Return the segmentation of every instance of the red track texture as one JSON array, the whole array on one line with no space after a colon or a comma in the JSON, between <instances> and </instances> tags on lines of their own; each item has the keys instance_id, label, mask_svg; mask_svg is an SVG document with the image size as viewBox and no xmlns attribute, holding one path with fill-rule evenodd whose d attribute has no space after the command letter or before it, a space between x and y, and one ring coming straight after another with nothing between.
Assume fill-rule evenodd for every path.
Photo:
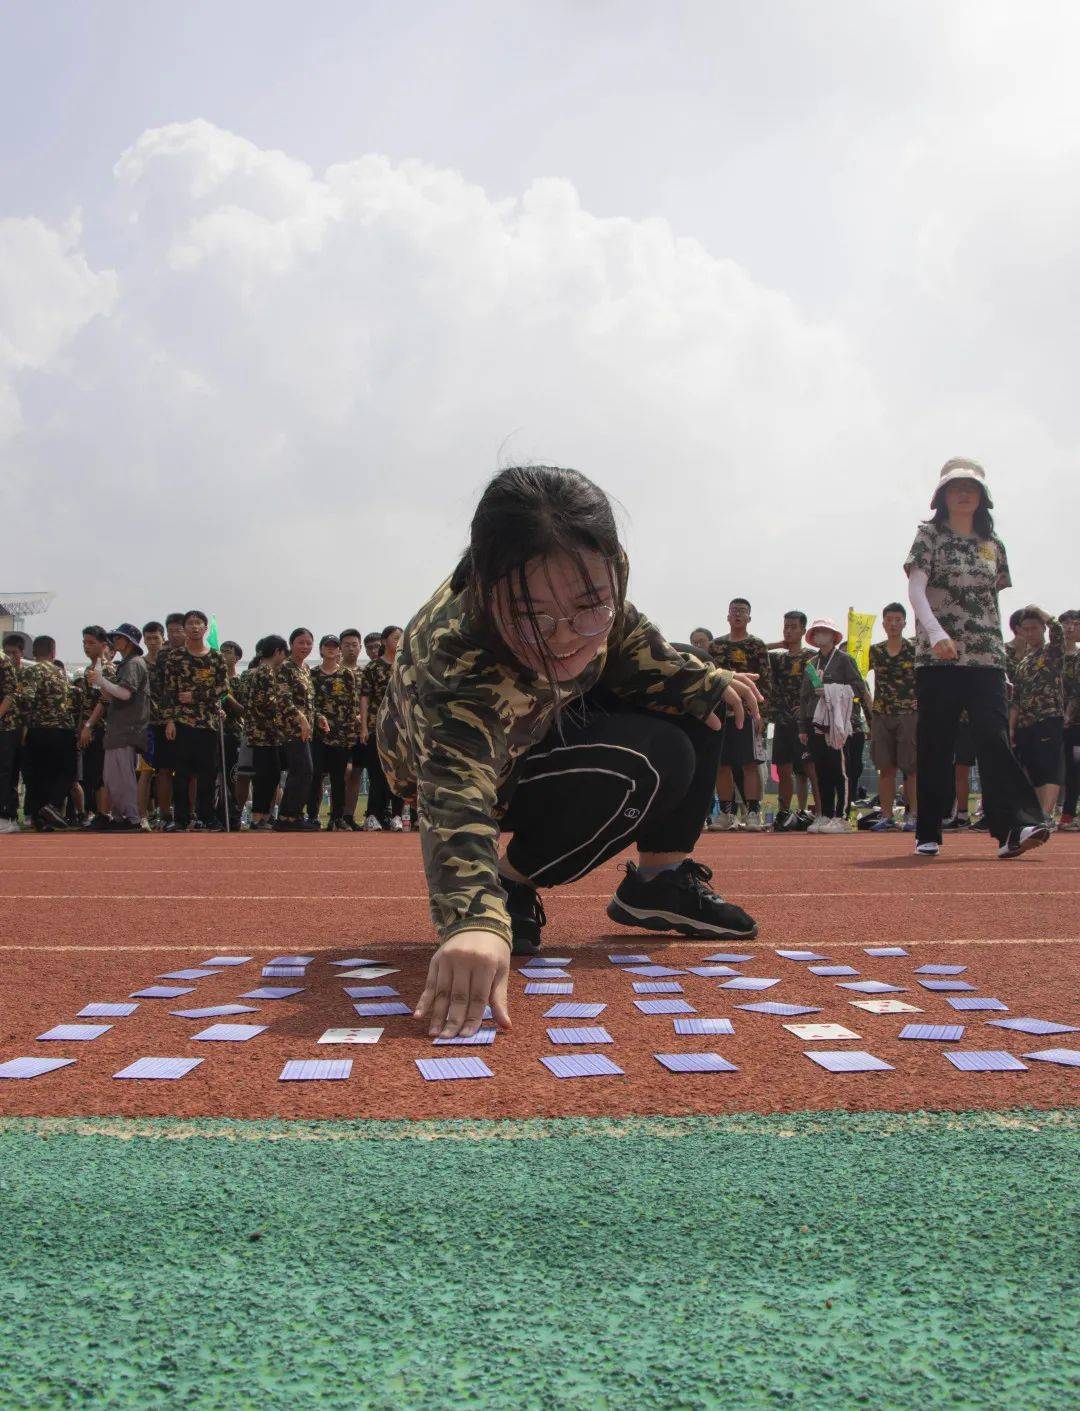
<instances>
[{"instance_id":1,"label":"red track texture","mask_svg":"<svg viewBox=\"0 0 1080 1411\"><path fill-rule=\"evenodd\" d=\"M965 1023L964 1048L999 1048L1017 1054L1052 1046L1077 1046L1075 1034L1043 1039L985 1026L992 1013L959 1014L914 981L917 964L964 963L977 993L1002 999L1011 1013L1080 1025L1080 843L1062 835L1020 862L1000 863L987 836L952 836L938 861L915 859L910 836L784 837L742 835L704 838L697 855L715 869L714 884L757 916L761 936L749 945L671 941L615 926L603 910L619 875L613 862L573 886L545 895L549 918L544 951L573 956L574 1000L607 1003L599 1020L616 1041L602 1050L626 1071L624 1077L557 1080L538 1062L541 1055L574 1051L550 1044L543 1012L560 997L524 996L521 978L511 977L512 1030L488 1048L435 1048L412 1017L357 1019L332 960L353 955L375 957L399 970L385 979L410 1004L418 997L433 944L416 837L335 835L239 837L23 837L2 840L0 888L6 902L0 940L0 1060L29 1054L76 1058L76 1065L30 1081L0 1082L0 1113L17 1115L341 1118L501 1118L794 1111L808 1109L893 1110L1074 1105L1078 1070L1033 1061L1027 1073L959 1073L943 1057L948 1045L898 1040L906 1020ZM639 950L672 965L696 964L713 950L753 950L743 973L782 979L765 993L722 990L718 979L679 977L698 1014L732 1018L733 1037L676 1037L670 1017L644 1017L633 1006L632 978L607 961L609 951ZM217 953L250 954L253 962L198 982L182 1000L149 1000L89 1043L36 1042L36 1036L94 1001L121 1001L165 971L192 966ZM227 1002L260 983L303 983L305 992L289 1000L264 1002L237 1021L270 1025L265 1033L241 1045L192 1042L203 1023L171 1017L169 1010ZM775 954L773 948L813 948L871 978L903 985L919 1016L877 1016L851 1006L855 995ZM831 1075L809 1062L805 1048L862 1047L896 1066L893 1073ZM110 1075L142 1056L199 1056L203 1065L177 1082L118 1082ZM420 1078L415 1057L482 1055L495 1079L429 1083ZM352 1078L340 1083L279 1083L278 1074L287 1058L353 1058ZM653 1057L654 1053L717 1050L740 1068L735 1074L672 1076ZM840 1022L862 1036L859 1043L810 1045L783 1029L783 1022ZM314 954L305 981L260 981L259 969L275 953ZM326 1028L383 1025L383 1039L375 1046L319 1046ZM822 1012L788 1021L735 1008L762 999L818 1005ZM862 947L897 943L909 948L909 958L871 959Z\"/></svg>"}]
</instances>

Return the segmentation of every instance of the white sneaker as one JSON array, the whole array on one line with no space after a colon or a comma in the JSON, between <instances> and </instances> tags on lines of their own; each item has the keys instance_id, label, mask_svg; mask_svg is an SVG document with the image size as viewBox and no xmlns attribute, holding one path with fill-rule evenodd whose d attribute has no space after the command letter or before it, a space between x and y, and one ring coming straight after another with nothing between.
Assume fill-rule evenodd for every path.
<instances>
[{"instance_id":1,"label":"white sneaker","mask_svg":"<svg viewBox=\"0 0 1080 1411\"><path fill-rule=\"evenodd\" d=\"M931 841L931 842L916 843L915 853L920 856L927 857L937 857L940 851L940 844Z\"/></svg>"},{"instance_id":2,"label":"white sneaker","mask_svg":"<svg viewBox=\"0 0 1080 1411\"><path fill-rule=\"evenodd\" d=\"M759 811L750 810L746 815L745 828L748 831L752 831L759 832L763 831L763 822Z\"/></svg>"},{"instance_id":3,"label":"white sneaker","mask_svg":"<svg viewBox=\"0 0 1080 1411\"><path fill-rule=\"evenodd\" d=\"M711 823L710 831L720 832L734 830L737 826L737 821L733 814L721 811Z\"/></svg>"},{"instance_id":4,"label":"white sneaker","mask_svg":"<svg viewBox=\"0 0 1080 1411\"><path fill-rule=\"evenodd\" d=\"M390 830L399 833L403 831L403 827L401 817L395 816L391 818L390 826Z\"/></svg>"},{"instance_id":5,"label":"white sneaker","mask_svg":"<svg viewBox=\"0 0 1080 1411\"><path fill-rule=\"evenodd\" d=\"M848 819L843 817L836 817L828 821L827 832L835 834L846 834L850 832L850 825Z\"/></svg>"},{"instance_id":6,"label":"white sneaker","mask_svg":"<svg viewBox=\"0 0 1080 1411\"><path fill-rule=\"evenodd\" d=\"M822 833L828 831L828 825L830 820L826 819L820 815L817 815L806 830L807 833Z\"/></svg>"},{"instance_id":7,"label":"white sneaker","mask_svg":"<svg viewBox=\"0 0 1080 1411\"><path fill-rule=\"evenodd\" d=\"M364 827L365 831L382 831L382 826L378 819L373 815L369 815L365 820Z\"/></svg>"},{"instance_id":8,"label":"white sneaker","mask_svg":"<svg viewBox=\"0 0 1080 1411\"><path fill-rule=\"evenodd\" d=\"M21 831L16 821L5 818L0 818L0 834L13 834Z\"/></svg>"}]
</instances>

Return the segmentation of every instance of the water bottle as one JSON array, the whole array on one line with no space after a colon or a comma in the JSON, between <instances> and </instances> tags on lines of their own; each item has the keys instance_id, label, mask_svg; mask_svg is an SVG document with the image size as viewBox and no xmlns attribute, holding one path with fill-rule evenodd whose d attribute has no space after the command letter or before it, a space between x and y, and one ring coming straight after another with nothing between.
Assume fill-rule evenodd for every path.
<instances>
[{"instance_id":1,"label":"water bottle","mask_svg":"<svg viewBox=\"0 0 1080 1411\"><path fill-rule=\"evenodd\" d=\"M412 814L410 804L406 803L403 808L401 819L403 833L411 832L412 826Z\"/></svg>"}]
</instances>

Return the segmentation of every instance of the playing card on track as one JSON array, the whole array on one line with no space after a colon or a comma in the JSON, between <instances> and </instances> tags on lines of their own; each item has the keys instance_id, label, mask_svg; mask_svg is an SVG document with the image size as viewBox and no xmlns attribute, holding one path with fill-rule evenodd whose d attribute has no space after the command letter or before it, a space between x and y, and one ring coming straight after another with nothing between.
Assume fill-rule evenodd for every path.
<instances>
[{"instance_id":1,"label":"playing card on track","mask_svg":"<svg viewBox=\"0 0 1080 1411\"><path fill-rule=\"evenodd\" d=\"M737 964L750 960L754 957L750 954L735 954L717 953L704 958L706 963Z\"/></svg>"},{"instance_id":2,"label":"playing card on track","mask_svg":"<svg viewBox=\"0 0 1080 1411\"><path fill-rule=\"evenodd\" d=\"M544 1014L544 1018L594 1018L600 1015L608 1006L604 1003L569 1002L563 1001L551 1006Z\"/></svg>"},{"instance_id":3,"label":"playing card on track","mask_svg":"<svg viewBox=\"0 0 1080 1411\"><path fill-rule=\"evenodd\" d=\"M221 967L236 966L248 963L254 958L250 956L215 956L202 963L205 966Z\"/></svg>"},{"instance_id":4,"label":"playing card on track","mask_svg":"<svg viewBox=\"0 0 1080 1411\"><path fill-rule=\"evenodd\" d=\"M841 1025L830 1023L803 1023L801 1024L786 1024L781 1026L803 1041L823 1041L856 1040L862 1036Z\"/></svg>"},{"instance_id":5,"label":"playing card on track","mask_svg":"<svg viewBox=\"0 0 1080 1411\"><path fill-rule=\"evenodd\" d=\"M529 995L542 995L573 994L573 983L567 982L529 982L525 985L524 994Z\"/></svg>"},{"instance_id":6,"label":"playing card on track","mask_svg":"<svg viewBox=\"0 0 1080 1411\"><path fill-rule=\"evenodd\" d=\"M267 1025L239 1024L223 1024L219 1023L210 1026L206 1029L192 1036L193 1041L208 1041L241 1042L249 1040L266 1030Z\"/></svg>"},{"instance_id":7,"label":"playing card on track","mask_svg":"<svg viewBox=\"0 0 1080 1411\"><path fill-rule=\"evenodd\" d=\"M496 1030L492 1028L480 1028L474 1035L470 1036L459 1035L447 1038L437 1038L433 1040L435 1045L484 1046L493 1044L496 1036Z\"/></svg>"},{"instance_id":8,"label":"playing card on track","mask_svg":"<svg viewBox=\"0 0 1080 1411\"><path fill-rule=\"evenodd\" d=\"M946 1003L955 1010L967 1012L990 1011L999 1012L1007 1012L1007 1005L995 998L987 998L975 996L946 996Z\"/></svg>"},{"instance_id":9,"label":"playing card on track","mask_svg":"<svg viewBox=\"0 0 1080 1411\"><path fill-rule=\"evenodd\" d=\"M541 981L563 979L571 979L571 972L560 967L544 967L538 968L531 966L519 969L517 973L527 980L537 980Z\"/></svg>"},{"instance_id":10,"label":"playing card on track","mask_svg":"<svg viewBox=\"0 0 1080 1411\"><path fill-rule=\"evenodd\" d=\"M344 979L376 980L398 972L398 968L385 966L377 967L363 967L352 970L339 972L337 978Z\"/></svg>"},{"instance_id":11,"label":"playing card on track","mask_svg":"<svg viewBox=\"0 0 1080 1411\"><path fill-rule=\"evenodd\" d=\"M564 1044L601 1044L612 1043L613 1039L605 1028L600 1026L569 1028L548 1027L547 1032L550 1042Z\"/></svg>"},{"instance_id":12,"label":"playing card on track","mask_svg":"<svg viewBox=\"0 0 1080 1411\"><path fill-rule=\"evenodd\" d=\"M562 1054L541 1057L540 1062L557 1078L563 1079L590 1076L623 1075L624 1071L602 1054Z\"/></svg>"},{"instance_id":13,"label":"playing card on track","mask_svg":"<svg viewBox=\"0 0 1080 1411\"><path fill-rule=\"evenodd\" d=\"M801 1014L820 1012L820 1007L809 1006L778 1002L759 1002L735 1005L737 1009L763 1014L791 1017Z\"/></svg>"},{"instance_id":14,"label":"playing card on track","mask_svg":"<svg viewBox=\"0 0 1080 1411\"><path fill-rule=\"evenodd\" d=\"M241 1014L258 1012L257 1007L238 1004L223 1004L170 1012L171 1016L189 1019L197 1019L232 1016Z\"/></svg>"},{"instance_id":15,"label":"playing card on track","mask_svg":"<svg viewBox=\"0 0 1080 1411\"><path fill-rule=\"evenodd\" d=\"M409 1006L400 1001L377 1001L373 1002L361 1002L353 1005L355 1013L361 1017L388 1016L406 1016L412 1013Z\"/></svg>"},{"instance_id":16,"label":"playing card on track","mask_svg":"<svg viewBox=\"0 0 1080 1411\"><path fill-rule=\"evenodd\" d=\"M646 964L627 967L627 972L639 976L649 978L659 978L680 975L686 973L684 969L677 968L659 964Z\"/></svg>"},{"instance_id":17,"label":"playing card on track","mask_svg":"<svg viewBox=\"0 0 1080 1411\"><path fill-rule=\"evenodd\" d=\"M864 953L869 956L877 958L894 957L903 957L909 954L904 948L897 946L886 947L864 948Z\"/></svg>"},{"instance_id":18,"label":"playing card on track","mask_svg":"<svg viewBox=\"0 0 1080 1411\"><path fill-rule=\"evenodd\" d=\"M134 1003L90 1003L77 1013L76 1018L92 1018L125 1017L137 1010L138 1005Z\"/></svg>"},{"instance_id":19,"label":"playing card on track","mask_svg":"<svg viewBox=\"0 0 1080 1411\"><path fill-rule=\"evenodd\" d=\"M287 998L304 992L304 987L291 987L267 986L257 988L241 994L239 998L246 999L274 1000Z\"/></svg>"},{"instance_id":20,"label":"playing card on track","mask_svg":"<svg viewBox=\"0 0 1080 1411\"><path fill-rule=\"evenodd\" d=\"M1016 1018L1002 1019L986 1021L988 1026L992 1026L1034 1035L1046 1036L1070 1032L1080 1032L1077 1027L1039 1019L1028 1016Z\"/></svg>"},{"instance_id":21,"label":"playing card on track","mask_svg":"<svg viewBox=\"0 0 1080 1411\"><path fill-rule=\"evenodd\" d=\"M893 1000L857 1000L849 1002L854 1006L876 1015L899 1014L911 1014L924 1012L919 1008L903 1001Z\"/></svg>"},{"instance_id":22,"label":"playing card on track","mask_svg":"<svg viewBox=\"0 0 1080 1411\"><path fill-rule=\"evenodd\" d=\"M624 964L647 964L651 963L651 959L648 955L637 953L624 953L622 954L609 954L607 958L613 964L621 965Z\"/></svg>"},{"instance_id":23,"label":"playing card on track","mask_svg":"<svg viewBox=\"0 0 1080 1411\"><path fill-rule=\"evenodd\" d=\"M462 1058L421 1058L414 1061L425 1080L481 1079L494 1077L493 1072L482 1059L474 1057Z\"/></svg>"},{"instance_id":24,"label":"playing card on track","mask_svg":"<svg viewBox=\"0 0 1080 1411\"><path fill-rule=\"evenodd\" d=\"M687 967L688 973L705 978L738 975L737 971L729 966L717 964L712 965L694 966Z\"/></svg>"},{"instance_id":25,"label":"playing card on track","mask_svg":"<svg viewBox=\"0 0 1080 1411\"><path fill-rule=\"evenodd\" d=\"M353 957L349 958L330 960L330 964L339 967L348 967L353 966L366 968L370 968L379 964L377 960L359 957Z\"/></svg>"},{"instance_id":26,"label":"playing card on track","mask_svg":"<svg viewBox=\"0 0 1080 1411\"><path fill-rule=\"evenodd\" d=\"M1080 1050L1061 1048L1051 1048L1022 1055L1029 1059L1053 1063L1065 1066L1080 1066Z\"/></svg>"},{"instance_id":27,"label":"playing card on track","mask_svg":"<svg viewBox=\"0 0 1080 1411\"><path fill-rule=\"evenodd\" d=\"M0 1079L30 1079L75 1063L76 1059L66 1058L47 1058L19 1057L0 1063Z\"/></svg>"},{"instance_id":28,"label":"playing card on track","mask_svg":"<svg viewBox=\"0 0 1080 1411\"><path fill-rule=\"evenodd\" d=\"M921 978L916 982L926 990L933 992L969 992L975 990L975 986L963 980L937 979L927 979Z\"/></svg>"},{"instance_id":29,"label":"playing card on track","mask_svg":"<svg viewBox=\"0 0 1080 1411\"><path fill-rule=\"evenodd\" d=\"M817 965L809 967L810 972L817 976L826 977L857 976L861 973L854 967L847 965Z\"/></svg>"},{"instance_id":30,"label":"playing card on track","mask_svg":"<svg viewBox=\"0 0 1080 1411\"><path fill-rule=\"evenodd\" d=\"M193 980L208 978L221 972L216 969L202 969L188 968L160 974L155 978L162 979Z\"/></svg>"},{"instance_id":31,"label":"playing card on track","mask_svg":"<svg viewBox=\"0 0 1080 1411\"><path fill-rule=\"evenodd\" d=\"M779 979L746 977L741 976L734 979L726 981L719 988L737 990L765 990L780 983Z\"/></svg>"},{"instance_id":32,"label":"playing card on track","mask_svg":"<svg viewBox=\"0 0 1080 1411\"><path fill-rule=\"evenodd\" d=\"M339 1060L290 1060L285 1063L279 1077L279 1081L345 1080L350 1077L352 1069L352 1059Z\"/></svg>"},{"instance_id":33,"label":"playing card on track","mask_svg":"<svg viewBox=\"0 0 1080 1411\"><path fill-rule=\"evenodd\" d=\"M967 965L950 965L928 964L916 968L913 974L922 975L951 976L960 974L966 971Z\"/></svg>"},{"instance_id":34,"label":"playing card on track","mask_svg":"<svg viewBox=\"0 0 1080 1411\"><path fill-rule=\"evenodd\" d=\"M87 1041L92 1040L109 1031L114 1026L107 1024L100 1025L86 1024L60 1024L38 1036L38 1040L75 1041Z\"/></svg>"},{"instance_id":35,"label":"playing card on track","mask_svg":"<svg viewBox=\"0 0 1080 1411\"><path fill-rule=\"evenodd\" d=\"M730 1035L734 1033L732 1021L726 1017L680 1017L673 1020L674 1030L677 1035Z\"/></svg>"},{"instance_id":36,"label":"playing card on track","mask_svg":"<svg viewBox=\"0 0 1080 1411\"><path fill-rule=\"evenodd\" d=\"M535 956L530 958L528 964L534 967L559 967L569 965L573 962L571 957L559 957Z\"/></svg>"},{"instance_id":37,"label":"playing card on track","mask_svg":"<svg viewBox=\"0 0 1080 1411\"><path fill-rule=\"evenodd\" d=\"M302 955L291 955L287 956L278 956L268 961L267 964L272 965L301 966L306 966L314 962L315 957Z\"/></svg>"},{"instance_id":38,"label":"playing card on track","mask_svg":"<svg viewBox=\"0 0 1080 1411\"><path fill-rule=\"evenodd\" d=\"M903 1040L957 1041L963 1037L964 1031L963 1025L907 1024L901 1030L898 1037Z\"/></svg>"},{"instance_id":39,"label":"playing card on track","mask_svg":"<svg viewBox=\"0 0 1080 1411\"><path fill-rule=\"evenodd\" d=\"M344 992L349 998L355 999L400 998L399 992L396 988L386 985L368 985L366 986L344 986Z\"/></svg>"},{"instance_id":40,"label":"playing card on track","mask_svg":"<svg viewBox=\"0 0 1080 1411\"><path fill-rule=\"evenodd\" d=\"M893 1066L864 1051L850 1050L846 1051L806 1050L804 1055L828 1071L837 1073L850 1072L893 1071Z\"/></svg>"},{"instance_id":41,"label":"playing card on track","mask_svg":"<svg viewBox=\"0 0 1080 1411\"><path fill-rule=\"evenodd\" d=\"M879 981L867 980L865 981L856 981L840 982L838 987L861 993L870 994L899 993L906 992L903 987L898 986Z\"/></svg>"},{"instance_id":42,"label":"playing card on track","mask_svg":"<svg viewBox=\"0 0 1080 1411\"><path fill-rule=\"evenodd\" d=\"M738 1072L737 1067L717 1053L689 1053L685 1054L654 1054L654 1058L670 1072L679 1073Z\"/></svg>"},{"instance_id":43,"label":"playing card on track","mask_svg":"<svg viewBox=\"0 0 1080 1411\"><path fill-rule=\"evenodd\" d=\"M384 1031L382 1027L367 1027L365 1028L347 1028L329 1029L317 1040L321 1044L373 1044L378 1042Z\"/></svg>"},{"instance_id":44,"label":"playing card on track","mask_svg":"<svg viewBox=\"0 0 1080 1411\"><path fill-rule=\"evenodd\" d=\"M150 986L135 992L131 992L127 998L176 998L193 992L194 987L160 986Z\"/></svg>"},{"instance_id":45,"label":"playing card on track","mask_svg":"<svg viewBox=\"0 0 1080 1411\"><path fill-rule=\"evenodd\" d=\"M683 985L675 981L638 981L633 983L633 992L641 994L684 993Z\"/></svg>"},{"instance_id":46,"label":"playing card on track","mask_svg":"<svg viewBox=\"0 0 1080 1411\"><path fill-rule=\"evenodd\" d=\"M948 1052L944 1055L953 1066L962 1071L1027 1071L1026 1066L1006 1051L960 1051Z\"/></svg>"},{"instance_id":47,"label":"playing card on track","mask_svg":"<svg viewBox=\"0 0 1080 1411\"><path fill-rule=\"evenodd\" d=\"M637 999L632 1002L643 1014L654 1015L695 1014L694 1007L682 999L663 999L647 1000Z\"/></svg>"},{"instance_id":48,"label":"playing card on track","mask_svg":"<svg viewBox=\"0 0 1080 1411\"><path fill-rule=\"evenodd\" d=\"M795 961L805 962L814 961L818 962L827 960L826 957L811 950L776 950L775 953L779 957Z\"/></svg>"},{"instance_id":49,"label":"playing card on track","mask_svg":"<svg viewBox=\"0 0 1080 1411\"><path fill-rule=\"evenodd\" d=\"M279 977L286 978L304 978L306 974L306 967L298 966L266 965L261 971L261 976L267 978Z\"/></svg>"},{"instance_id":50,"label":"playing card on track","mask_svg":"<svg viewBox=\"0 0 1080 1411\"><path fill-rule=\"evenodd\" d=\"M139 1059L113 1075L114 1079L153 1079L174 1080L182 1078L203 1062L202 1058L169 1058L147 1057Z\"/></svg>"}]
</instances>

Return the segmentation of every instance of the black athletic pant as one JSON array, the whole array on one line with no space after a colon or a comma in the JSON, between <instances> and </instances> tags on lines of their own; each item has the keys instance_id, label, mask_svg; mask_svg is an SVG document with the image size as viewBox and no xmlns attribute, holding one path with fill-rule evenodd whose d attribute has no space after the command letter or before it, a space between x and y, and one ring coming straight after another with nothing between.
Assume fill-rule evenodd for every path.
<instances>
[{"instance_id":1,"label":"black athletic pant","mask_svg":"<svg viewBox=\"0 0 1080 1411\"><path fill-rule=\"evenodd\" d=\"M367 766L369 785L366 816L373 816L385 825L392 816L400 816L403 810L404 800L395 795L390 791L374 739L372 737L367 748Z\"/></svg>"},{"instance_id":2,"label":"black athletic pant","mask_svg":"<svg viewBox=\"0 0 1080 1411\"><path fill-rule=\"evenodd\" d=\"M214 818L214 793L216 780L220 769L220 744L217 730L194 727L177 722L175 740L173 744L174 775L173 798L173 818L178 829L186 828L192 820L189 782L194 777L196 782L195 817L205 825Z\"/></svg>"},{"instance_id":3,"label":"black athletic pant","mask_svg":"<svg viewBox=\"0 0 1080 1411\"><path fill-rule=\"evenodd\" d=\"M1064 788L1062 799L1062 814L1075 817L1080 789L1080 762L1077 758L1077 754L1080 750L1080 725L1067 726L1064 733L1064 753L1065 757Z\"/></svg>"},{"instance_id":4,"label":"black athletic pant","mask_svg":"<svg viewBox=\"0 0 1080 1411\"><path fill-rule=\"evenodd\" d=\"M51 804L59 813L64 814L77 771L77 750L74 730L50 727L31 727L27 733L25 762L27 771L25 810L27 816L33 818L45 804Z\"/></svg>"},{"instance_id":5,"label":"black athletic pant","mask_svg":"<svg viewBox=\"0 0 1080 1411\"><path fill-rule=\"evenodd\" d=\"M863 731L851 733L844 745L844 762L847 779L847 796L848 802L860 796L861 782L863 773L866 735Z\"/></svg>"},{"instance_id":6,"label":"black athletic pant","mask_svg":"<svg viewBox=\"0 0 1080 1411\"><path fill-rule=\"evenodd\" d=\"M818 782L817 795L819 815L824 818L845 818L848 812L849 792L846 770L846 741L844 750L836 749L829 746L826 734L812 727L808 739L812 758L816 769Z\"/></svg>"},{"instance_id":7,"label":"black athletic pant","mask_svg":"<svg viewBox=\"0 0 1080 1411\"><path fill-rule=\"evenodd\" d=\"M345 805L345 772L351 751L350 747L332 745L320 739L313 743L312 751L313 767L312 783L308 800L308 817L317 822L319 818L324 777L329 775L331 790L331 819L338 819L344 817Z\"/></svg>"},{"instance_id":8,"label":"black athletic pant","mask_svg":"<svg viewBox=\"0 0 1080 1411\"><path fill-rule=\"evenodd\" d=\"M254 774L252 788L252 813L264 815L270 814L282 771L280 748L276 745L253 745L252 749Z\"/></svg>"},{"instance_id":9,"label":"black athletic pant","mask_svg":"<svg viewBox=\"0 0 1080 1411\"><path fill-rule=\"evenodd\" d=\"M236 768L240 743L240 737L226 730L224 737L225 767L224 772L218 774L218 794L216 804L216 816L223 824L227 822L230 830L236 830L240 823L240 811L236 804L235 786Z\"/></svg>"},{"instance_id":10,"label":"black athletic pant","mask_svg":"<svg viewBox=\"0 0 1080 1411\"><path fill-rule=\"evenodd\" d=\"M312 777L312 756L309 742L295 738L285 742L282 748L282 758L287 777L280 807L280 816L287 819L298 819L308 798Z\"/></svg>"},{"instance_id":11,"label":"black athletic pant","mask_svg":"<svg viewBox=\"0 0 1080 1411\"><path fill-rule=\"evenodd\" d=\"M1044 824L1040 803L1010 745L1004 672L990 667L941 666L924 666L916 669L918 775L917 841L941 843L941 824L955 794L954 755L959 714L966 708L973 733L982 790L983 808L991 834L1002 844L1011 829Z\"/></svg>"},{"instance_id":12,"label":"black athletic pant","mask_svg":"<svg viewBox=\"0 0 1080 1411\"><path fill-rule=\"evenodd\" d=\"M614 699L596 692L565 710L561 724L528 754L502 827L514 834L506 853L512 866L539 886L554 886L576 880L634 843L644 852L692 853L710 808L720 755L721 735L689 716L668 717L622 707Z\"/></svg>"},{"instance_id":13,"label":"black athletic pant","mask_svg":"<svg viewBox=\"0 0 1080 1411\"><path fill-rule=\"evenodd\" d=\"M15 762L21 730L17 729L4 730L0 728L0 817L14 821L17 815L17 796L14 790Z\"/></svg>"}]
</instances>

